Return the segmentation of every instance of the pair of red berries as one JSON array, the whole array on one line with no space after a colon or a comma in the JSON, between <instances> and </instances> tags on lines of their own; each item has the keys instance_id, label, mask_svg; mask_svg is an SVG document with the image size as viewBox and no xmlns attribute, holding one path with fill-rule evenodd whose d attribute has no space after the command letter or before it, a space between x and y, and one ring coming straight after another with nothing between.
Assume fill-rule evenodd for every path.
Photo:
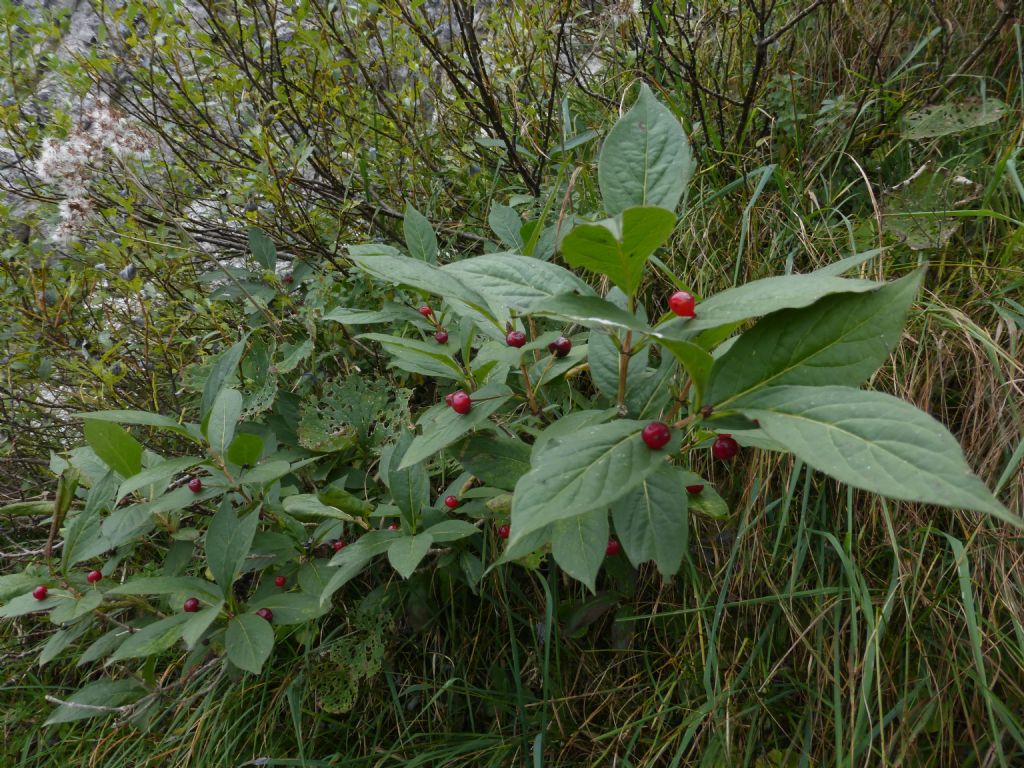
<instances>
[{"instance_id":1,"label":"pair of red berries","mask_svg":"<svg viewBox=\"0 0 1024 768\"><path fill-rule=\"evenodd\" d=\"M32 594L35 599L40 601L45 600L48 595L48 588L44 585L40 585L33 589ZM94 584L102 579L102 573L97 570L92 570L87 573L86 580L89 584Z\"/></svg>"},{"instance_id":2,"label":"pair of red berries","mask_svg":"<svg viewBox=\"0 0 1024 768\"><path fill-rule=\"evenodd\" d=\"M199 611L200 605L200 601L194 597L190 597L183 603L183 611L191 613ZM261 608L256 611L256 615L264 619L269 622L272 622L273 618L273 614L271 610L267 608Z\"/></svg>"},{"instance_id":3,"label":"pair of red berries","mask_svg":"<svg viewBox=\"0 0 1024 768\"><path fill-rule=\"evenodd\" d=\"M468 414L472 407L472 398L463 390L459 390L445 396L445 402L458 414L463 415Z\"/></svg>"},{"instance_id":4,"label":"pair of red berries","mask_svg":"<svg viewBox=\"0 0 1024 768\"><path fill-rule=\"evenodd\" d=\"M438 328L434 335L435 339L438 344L446 344L449 338L449 335L445 329L438 327ZM424 305L419 308L419 312L424 318L433 319L433 311L431 307ZM438 325L435 320L435 325Z\"/></svg>"}]
</instances>

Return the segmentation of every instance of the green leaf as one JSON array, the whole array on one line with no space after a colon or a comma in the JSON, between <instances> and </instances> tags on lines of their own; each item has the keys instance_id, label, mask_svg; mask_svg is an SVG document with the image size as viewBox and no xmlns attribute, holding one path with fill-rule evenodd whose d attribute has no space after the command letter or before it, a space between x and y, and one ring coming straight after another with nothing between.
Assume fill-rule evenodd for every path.
<instances>
[{"instance_id":1,"label":"green leaf","mask_svg":"<svg viewBox=\"0 0 1024 768\"><path fill-rule=\"evenodd\" d=\"M730 514L730 509L725 501L716 490L704 481L694 476L693 481L687 480L688 484L704 483L704 489L698 494L689 496L689 509L717 520L727 519Z\"/></svg>"},{"instance_id":2,"label":"green leaf","mask_svg":"<svg viewBox=\"0 0 1024 768\"><path fill-rule=\"evenodd\" d=\"M0 576L0 603L4 603L14 597L30 593L33 588L48 581L49 576L45 568L30 564L27 569L20 573L14 573Z\"/></svg>"},{"instance_id":3,"label":"green leaf","mask_svg":"<svg viewBox=\"0 0 1024 768\"><path fill-rule=\"evenodd\" d=\"M314 344L312 339L308 338L296 344L283 344L281 351L281 358L276 364L277 373L287 373L292 371L314 351Z\"/></svg>"},{"instance_id":4,"label":"green leaf","mask_svg":"<svg viewBox=\"0 0 1024 768\"><path fill-rule=\"evenodd\" d=\"M276 248L272 240L262 230L257 227L249 227L248 232L248 238L250 250L253 256L259 264L267 270L272 271L275 269L277 258Z\"/></svg>"},{"instance_id":5,"label":"green leaf","mask_svg":"<svg viewBox=\"0 0 1024 768\"><path fill-rule=\"evenodd\" d=\"M231 594L231 588L250 549L259 521L259 508L239 519L231 507L226 504L221 506L212 519L205 537L205 550L210 570L225 596Z\"/></svg>"},{"instance_id":6,"label":"green leaf","mask_svg":"<svg viewBox=\"0 0 1024 768\"><path fill-rule=\"evenodd\" d=\"M407 203L404 213L403 227L405 242L410 255L414 258L427 262L436 263L439 250L437 237L430 223L411 203Z\"/></svg>"},{"instance_id":7,"label":"green leaf","mask_svg":"<svg viewBox=\"0 0 1024 768\"><path fill-rule=\"evenodd\" d=\"M413 441L412 433L403 428L398 441L388 459L388 469L386 481L395 504L410 520L418 516L422 508L429 504L430 486L429 478L425 467L418 463L408 467L401 467L405 454Z\"/></svg>"},{"instance_id":8,"label":"green leaf","mask_svg":"<svg viewBox=\"0 0 1024 768\"><path fill-rule=\"evenodd\" d=\"M443 521L434 525L427 529L424 533L432 537L433 542L438 543L442 543L459 540L479 533L480 529L465 520L453 519Z\"/></svg>"},{"instance_id":9,"label":"green leaf","mask_svg":"<svg viewBox=\"0 0 1024 768\"><path fill-rule=\"evenodd\" d=\"M160 576L152 577L136 578L107 590L107 595L184 595L200 598L209 603L215 603L221 600L221 594L215 585L199 577L183 576L173 577Z\"/></svg>"},{"instance_id":10,"label":"green leaf","mask_svg":"<svg viewBox=\"0 0 1024 768\"><path fill-rule=\"evenodd\" d=\"M321 501L351 515L362 517L368 516L374 508L372 503L346 490L337 483L322 489L318 495Z\"/></svg>"},{"instance_id":11,"label":"green leaf","mask_svg":"<svg viewBox=\"0 0 1024 768\"><path fill-rule=\"evenodd\" d=\"M90 489L84 509L72 518L67 525L62 553L62 569L66 572L70 567L91 555L95 547L91 546L100 535L101 525L101 512L113 505L117 484L117 475L111 470Z\"/></svg>"},{"instance_id":12,"label":"green leaf","mask_svg":"<svg viewBox=\"0 0 1024 768\"><path fill-rule=\"evenodd\" d=\"M245 349L245 342L249 334L245 334L240 340L218 357L205 381L201 403L201 422L205 423L213 405L228 379L235 375L240 361Z\"/></svg>"},{"instance_id":13,"label":"green leaf","mask_svg":"<svg viewBox=\"0 0 1024 768\"><path fill-rule=\"evenodd\" d=\"M524 244L520 233L523 222L519 215L513 208L493 202L488 217L488 223L494 233L502 243L508 247L518 251L522 250Z\"/></svg>"},{"instance_id":14,"label":"green leaf","mask_svg":"<svg viewBox=\"0 0 1024 768\"><path fill-rule=\"evenodd\" d=\"M184 472L201 463L203 459L194 457L184 457L165 460L143 470L137 474L125 479L121 484L116 497L118 501L135 491L144 489L143 495L148 498L152 498L164 491L170 479L179 473Z\"/></svg>"},{"instance_id":15,"label":"green leaf","mask_svg":"<svg viewBox=\"0 0 1024 768\"><path fill-rule=\"evenodd\" d=\"M289 473L292 469L291 464L285 460L270 460L256 466L242 475L240 482L244 485L257 485L264 486L279 479Z\"/></svg>"},{"instance_id":16,"label":"green leaf","mask_svg":"<svg viewBox=\"0 0 1024 768\"><path fill-rule=\"evenodd\" d=\"M877 248L843 258L837 261L826 265L815 270L813 274L831 276L841 276L847 272L873 259L882 254L886 250L883 248Z\"/></svg>"},{"instance_id":17,"label":"green leaf","mask_svg":"<svg viewBox=\"0 0 1024 768\"><path fill-rule=\"evenodd\" d=\"M58 608L63 605L74 601L73 597L68 593L62 590L51 589L47 597L43 601L38 600L29 592L13 598L0 608L0 618L14 618L33 613L49 611ZM41 579L38 583L45 583L46 579Z\"/></svg>"},{"instance_id":18,"label":"green leaf","mask_svg":"<svg viewBox=\"0 0 1024 768\"><path fill-rule=\"evenodd\" d=\"M217 456L225 457L234 435L235 429L242 410L243 400L241 393L233 389L223 389L217 397L211 410L206 432L211 449Z\"/></svg>"},{"instance_id":19,"label":"green leaf","mask_svg":"<svg viewBox=\"0 0 1024 768\"><path fill-rule=\"evenodd\" d=\"M128 636L121 627L116 627L103 635L102 635L89 645L76 662L76 666L82 666L103 658L113 652L120 644Z\"/></svg>"},{"instance_id":20,"label":"green leaf","mask_svg":"<svg viewBox=\"0 0 1024 768\"><path fill-rule=\"evenodd\" d=\"M1024 522L1001 505L968 466L957 442L940 423L907 403L889 395L838 386L779 386L758 390L732 405L746 417L758 420L763 431L809 465L849 485L893 498L984 512L1022 529Z\"/></svg>"},{"instance_id":21,"label":"green leaf","mask_svg":"<svg viewBox=\"0 0 1024 768\"><path fill-rule=\"evenodd\" d=\"M77 622L68 627L59 630L51 634L40 653L37 662L40 667L44 666L54 660L93 626L93 620Z\"/></svg>"},{"instance_id":22,"label":"green leaf","mask_svg":"<svg viewBox=\"0 0 1024 768\"><path fill-rule=\"evenodd\" d=\"M234 617L229 621L225 635L225 648L229 661L240 669L258 675L273 649L274 639L273 630L269 622L253 614L243 614Z\"/></svg>"},{"instance_id":23,"label":"green leaf","mask_svg":"<svg viewBox=\"0 0 1024 768\"><path fill-rule=\"evenodd\" d=\"M247 433L240 433L235 436L227 450L227 457L229 461L239 466L254 465L260 460L264 447L264 439L255 434Z\"/></svg>"},{"instance_id":24,"label":"green leaf","mask_svg":"<svg viewBox=\"0 0 1024 768\"><path fill-rule=\"evenodd\" d=\"M982 100L951 102L926 107L904 117L903 138L914 139L934 138L963 132L996 122L1007 113L1007 105L998 99L988 97Z\"/></svg>"},{"instance_id":25,"label":"green leaf","mask_svg":"<svg viewBox=\"0 0 1024 768\"><path fill-rule=\"evenodd\" d=\"M567 519L559 520L552 525L551 532L552 555L559 566L571 576L584 584L594 593L596 576L604 557L609 538L608 513L606 508L600 507Z\"/></svg>"},{"instance_id":26,"label":"green leaf","mask_svg":"<svg viewBox=\"0 0 1024 768\"><path fill-rule=\"evenodd\" d=\"M91 588L80 595L69 600L64 601L52 610L49 618L52 623L60 625L68 624L92 612L102 603L103 594L95 588Z\"/></svg>"},{"instance_id":27,"label":"green leaf","mask_svg":"<svg viewBox=\"0 0 1024 768\"><path fill-rule=\"evenodd\" d=\"M612 215L634 206L657 206L675 212L694 171L694 163L689 144L678 119L658 101L646 85L642 85L637 99L632 108L617 121L602 144L598 166L598 180L605 208Z\"/></svg>"},{"instance_id":28,"label":"green leaf","mask_svg":"<svg viewBox=\"0 0 1024 768\"><path fill-rule=\"evenodd\" d=\"M618 329L626 329L643 334L649 334L653 331L642 319L622 309L611 302L598 297L574 294L560 294L533 304L531 314L547 315L569 320L590 328L598 327Z\"/></svg>"},{"instance_id":29,"label":"green leaf","mask_svg":"<svg viewBox=\"0 0 1024 768\"><path fill-rule=\"evenodd\" d=\"M858 386L867 380L887 358L900 339L907 313L923 279L923 269L871 293L833 294L806 308L783 310L769 315L740 337L714 365L707 401L719 407L760 387L789 384Z\"/></svg>"},{"instance_id":30,"label":"green leaf","mask_svg":"<svg viewBox=\"0 0 1024 768\"><path fill-rule=\"evenodd\" d=\"M593 295L593 290L583 281L564 267L517 254L493 253L457 261L441 268L441 272L448 276L454 276L459 283L470 287L498 308L510 308L520 312L530 312L535 304L559 294L570 293Z\"/></svg>"},{"instance_id":31,"label":"green leaf","mask_svg":"<svg viewBox=\"0 0 1024 768\"><path fill-rule=\"evenodd\" d=\"M638 419L649 419L660 418L667 407L672 393L671 384L678 370L677 360L670 355L664 355L657 369L649 368L641 372L635 381L627 381L625 404L629 415Z\"/></svg>"},{"instance_id":32,"label":"green leaf","mask_svg":"<svg viewBox=\"0 0 1024 768\"><path fill-rule=\"evenodd\" d=\"M65 699L67 703L58 706L43 725L51 725L75 721L95 717L105 717L115 713L108 708L120 707L135 702L146 694L146 689L139 681L130 678L118 680L99 680L88 684Z\"/></svg>"},{"instance_id":33,"label":"green leaf","mask_svg":"<svg viewBox=\"0 0 1024 768\"><path fill-rule=\"evenodd\" d=\"M413 339L374 333L359 335L360 340L366 339L377 341L393 358L392 364L406 371L432 377L459 380L463 377L463 371L447 351L445 346L432 342L428 343Z\"/></svg>"},{"instance_id":34,"label":"green leaf","mask_svg":"<svg viewBox=\"0 0 1024 768\"><path fill-rule=\"evenodd\" d=\"M405 469L431 456L456 441L468 432L489 423L489 417L503 406L513 394L504 383L493 383L473 393L473 406L468 414L458 414L444 403L440 403L425 411L417 425L424 431L414 438L406 451L398 468Z\"/></svg>"},{"instance_id":35,"label":"green leaf","mask_svg":"<svg viewBox=\"0 0 1024 768\"><path fill-rule=\"evenodd\" d=\"M561 245L563 257L572 266L586 269L607 277L628 296L633 296L641 283L644 269L650 255L667 240L675 226L676 214L662 208L652 207L630 207L615 217L592 224L579 224L566 236Z\"/></svg>"},{"instance_id":36,"label":"green leaf","mask_svg":"<svg viewBox=\"0 0 1024 768\"><path fill-rule=\"evenodd\" d=\"M712 355L696 344L688 341L672 340L661 340L661 345L674 355L676 359L680 362L693 383L694 391L694 403L698 406L704 402L704 394L714 363Z\"/></svg>"},{"instance_id":37,"label":"green leaf","mask_svg":"<svg viewBox=\"0 0 1024 768\"><path fill-rule=\"evenodd\" d=\"M328 518L346 521L352 521L356 518L334 507L323 503L316 494L300 494L286 497L283 502L284 511L301 519L306 517L315 518Z\"/></svg>"},{"instance_id":38,"label":"green leaf","mask_svg":"<svg viewBox=\"0 0 1024 768\"><path fill-rule=\"evenodd\" d=\"M128 637L118 648L116 652L106 661L106 665L119 661L132 658L140 658L160 653L172 647L181 637L184 624L190 619L191 613L178 613L146 625Z\"/></svg>"},{"instance_id":39,"label":"green leaf","mask_svg":"<svg viewBox=\"0 0 1024 768\"><path fill-rule=\"evenodd\" d=\"M372 310L356 309L339 307L324 315L323 320L333 321L345 325L367 325L400 322L404 320L414 320L419 316L413 313L399 312L387 309L381 310Z\"/></svg>"},{"instance_id":40,"label":"green leaf","mask_svg":"<svg viewBox=\"0 0 1024 768\"><path fill-rule=\"evenodd\" d=\"M182 639L188 649L193 649L213 622L218 618L223 607L223 601L218 600L215 604L194 613L184 627L182 633Z\"/></svg>"},{"instance_id":41,"label":"green leaf","mask_svg":"<svg viewBox=\"0 0 1024 768\"><path fill-rule=\"evenodd\" d=\"M408 579L428 551L433 541L433 537L428 533L421 533L414 536L404 536L395 541L389 546L387 553L389 561L394 568L403 578Z\"/></svg>"},{"instance_id":42,"label":"green leaf","mask_svg":"<svg viewBox=\"0 0 1024 768\"><path fill-rule=\"evenodd\" d=\"M882 284L872 281L851 279L811 273L804 275L790 275L765 278L723 291L696 305L696 316L692 319L674 319L659 326L654 334L667 338L688 339L700 331L741 322L750 318L764 316L783 309L805 307L830 294L852 292L876 291Z\"/></svg>"},{"instance_id":43,"label":"green leaf","mask_svg":"<svg viewBox=\"0 0 1024 768\"><path fill-rule=\"evenodd\" d=\"M532 468L516 485L512 508L510 545L531 533L555 521L574 517L597 508L605 509L656 470L678 447L680 439L678 432L674 433L672 440L663 450L650 450L641 439L640 433L646 422L619 420L611 423L585 427L563 437L551 439L545 442L541 454L535 448Z\"/></svg>"},{"instance_id":44,"label":"green leaf","mask_svg":"<svg viewBox=\"0 0 1024 768\"><path fill-rule=\"evenodd\" d=\"M87 419L84 425L84 434L87 441L97 456L109 467L125 478L137 474L141 469L143 446L118 424L111 422Z\"/></svg>"},{"instance_id":45,"label":"green leaf","mask_svg":"<svg viewBox=\"0 0 1024 768\"><path fill-rule=\"evenodd\" d=\"M616 532L629 559L634 566L653 559L662 576L667 579L677 573L688 545L687 473L677 467L664 463L640 484L612 505L612 517Z\"/></svg>"},{"instance_id":46,"label":"green leaf","mask_svg":"<svg viewBox=\"0 0 1024 768\"><path fill-rule=\"evenodd\" d=\"M395 249L389 246L375 244L371 245L348 246L349 257L357 267L375 277L390 284L403 285L450 299L456 299L480 311L486 311L486 303L483 298L438 267L416 259L402 255Z\"/></svg>"},{"instance_id":47,"label":"green leaf","mask_svg":"<svg viewBox=\"0 0 1024 768\"><path fill-rule=\"evenodd\" d=\"M569 437L585 428L603 424L612 420L617 414L617 408L602 409L589 409L573 411L561 417L535 437L532 453L532 463L537 464L549 446L557 447L561 444L561 440Z\"/></svg>"},{"instance_id":48,"label":"green leaf","mask_svg":"<svg viewBox=\"0 0 1024 768\"><path fill-rule=\"evenodd\" d=\"M273 613L273 620L275 625L284 625L302 623L315 619L323 615L327 609L321 606L318 596L301 592L282 592L271 594L249 604L249 609L254 611L261 608L269 608Z\"/></svg>"},{"instance_id":49,"label":"green leaf","mask_svg":"<svg viewBox=\"0 0 1024 768\"><path fill-rule=\"evenodd\" d=\"M334 556L330 563L335 569L320 596L321 606L329 603L334 593L362 571L374 557L386 551L394 541L402 537L398 531L374 530L365 534Z\"/></svg>"},{"instance_id":50,"label":"green leaf","mask_svg":"<svg viewBox=\"0 0 1024 768\"><path fill-rule=\"evenodd\" d=\"M516 482L530 469L530 447L522 441L499 434L478 434L470 437L460 445L456 453L459 460L464 468L487 485L506 490L513 490Z\"/></svg>"},{"instance_id":51,"label":"green leaf","mask_svg":"<svg viewBox=\"0 0 1024 768\"><path fill-rule=\"evenodd\" d=\"M225 487L206 487L198 494L194 494L185 485L152 501L134 504L124 508L115 509L101 524L101 531L105 541L98 545L103 547L100 552L115 548L152 527L154 515L184 509L191 505L218 497L225 492Z\"/></svg>"},{"instance_id":52,"label":"green leaf","mask_svg":"<svg viewBox=\"0 0 1024 768\"><path fill-rule=\"evenodd\" d=\"M195 432L188 427L195 425L180 424L173 418L159 414L133 410L109 410L84 413L76 413L71 415L76 418L85 419L96 421L106 421L129 425L150 426L171 431L183 436L195 442L200 441Z\"/></svg>"}]
</instances>

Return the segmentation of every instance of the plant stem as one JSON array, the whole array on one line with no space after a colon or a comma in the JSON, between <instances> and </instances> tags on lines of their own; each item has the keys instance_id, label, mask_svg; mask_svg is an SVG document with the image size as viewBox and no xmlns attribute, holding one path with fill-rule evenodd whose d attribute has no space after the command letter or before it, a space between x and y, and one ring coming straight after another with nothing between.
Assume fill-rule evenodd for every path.
<instances>
[{"instance_id":1,"label":"plant stem","mask_svg":"<svg viewBox=\"0 0 1024 768\"><path fill-rule=\"evenodd\" d=\"M627 330L620 349L619 364L619 374L617 403L620 410L624 408L624 404L632 339L632 330Z\"/></svg>"},{"instance_id":2,"label":"plant stem","mask_svg":"<svg viewBox=\"0 0 1024 768\"><path fill-rule=\"evenodd\" d=\"M531 382L526 364L522 362L520 369L523 377L525 390L530 410L535 417L540 417L540 409L537 404Z\"/></svg>"}]
</instances>

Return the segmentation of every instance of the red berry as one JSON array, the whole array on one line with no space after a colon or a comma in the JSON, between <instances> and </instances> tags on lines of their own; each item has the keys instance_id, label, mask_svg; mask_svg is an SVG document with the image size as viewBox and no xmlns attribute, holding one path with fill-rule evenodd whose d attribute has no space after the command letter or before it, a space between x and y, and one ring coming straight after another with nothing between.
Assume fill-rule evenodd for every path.
<instances>
[{"instance_id":1,"label":"red berry","mask_svg":"<svg viewBox=\"0 0 1024 768\"><path fill-rule=\"evenodd\" d=\"M700 494L704 488L704 484L687 485L686 488L687 492L691 494Z\"/></svg>"},{"instance_id":2,"label":"red berry","mask_svg":"<svg viewBox=\"0 0 1024 768\"><path fill-rule=\"evenodd\" d=\"M422 316L427 317L432 316L433 312L432 308L425 305L420 307L418 311Z\"/></svg>"},{"instance_id":3,"label":"red berry","mask_svg":"<svg viewBox=\"0 0 1024 768\"><path fill-rule=\"evenodd\" d=\"M722 434L714 442L712 448L712 454L716 459L723 460L728 460L732 458L737 454L739 447L737 442L728 434Z\"/></svg>"},{"instance_id":4,"label":"red berry","mask_svg":"<svg viewBox=\"0 0 1024 768\"><path fill-rule=\"evenodd\" d=\"M508 539L510 534L510 526L507 524L503 524L497 527L497 532L500 538L504 539Z\"/></svg>"},{"instance_id":5,"label":"red berry","mask_svg":"<svg viewBox=\"0 0 1024 768\"><path fill-rule=\"evenodd\" d=\"M667 425L658 421L654 421L645 426L642 432L642 439L648 447L654 450L660 449L667 445L671 439L671 431Z\"/></svg>"},{"instance_id":6,"label":"red berry","mask_svg":"<svg viewBox=\"0 0 1024 768\"><path fill-rule=\"evenodd\" d=\"M45 585L40 585L35 588L32 592L34 598L39 601L45 600L48 594L48 589Z\"/></svg>"},{"instance_id":7,"label":"red berry","mask_svg":"<svg viewBox=\"0 0 1024 768\"><path fill-rule=\"evenodd\" d=\"M619 542L613 538L609 538L606 549L606 556L615 556L619 554L621 550L621 546Z\"/></svg>"},{"instance_id":8,"label":"red berry","mask_svg":"<svg viewBox=\"0 0 1024 768\"><path fill-rule=\"evenodd\" d=\"M524 332L520 331L510 331L506 337L506 341L509 347L521 348L526 344L527 338Z\"/></svg>"},{"instance_id":9,"label":"red berry","mask_svg":"<svg viewBox=\"0 0 1024 768\"><path fill-rule=\"evenodd\" d=\"M348 544L344 540L340 539L336 539L331 543L334 552L338 552L344 548Z\"/></svg>"},{"instance_id":10,"label":"red berry","mask_svg":"<svg viewBox=\"0 0 1024 768\"><path fill-rule=\"evenodd\" d=\"M277 587L284 587L286 584L286 577L280 575L275 577L274 582Z\"/></svg>"},{"instance_id":11,"label":"red berry","mask_svg":"<svg viewBox=\"0 0 1024 768\"><path fill-rule=\"evenodd\" d=\"M459 502L457 497L453 495L445 496L444 502L445 506L450 509L454 509L459 506Z\"/></svg>"},{"instance_id":12,"label":"red berry","mask_svg":"<svg viewBox=\"0 0 1024 768\"><path fill-rule=\"evenodd\" d=\"M460 390L452 394L450 404L451 408L457 413L463 415L468 414L472 407L472 401L469 395Z\"/></svg>"},{"instance_id":13,"label":"red berry","mask_svg":"<svg viewBox=\"0 0 1024 768\"><path fill-rule=\"evenodd\" d=\"M567 356L571 350L572 346L571 340L563 336L561 336L548 345L549 352L555 356L561 358Z\"/></svg>"},{"instance_id":14,"label":"red berry","mask_svg":"<svg viewBox=\"0 0 1024 768\"><path fill-rule=\"evenodd\" d=\"M398 531L399 529L399 525L394 523L387 526L387 530L392 531Z\"/></svg>"},{"instance_id":15,"label":"red berry","mask_svg":"<svg viewBox=\"0 0 1024 768\"><path fill-rule=\"evenodd\" d=\"M448 342L449 335L445 330L440 330L435 333L435 340L440 344L444 344Z\"/></svg>"},{"instance_id":16,"label":"red berry","mask_svg":"<svg viewBox=\"0 0 1024 768\"><path fill-rule=\"evenodd\" d=\"M197 612L200 606L200 602L197 598L191 597L184 602L183 609L186 612Z\"/></svg>"},{"instance_id":17,"label":"red berry","mask_svg":"<svg viewBox=\"0 0 1024 768\"><path fill-rule=\"evenodd\" d=\"M101 572L97 570L92 570L86 575L87 583L93 584L101 580L102 576Z\"/></svg>"},{"instance_id":18,"label":"red berry","mask_svg":"<svg viewBox=\"0 0 1024 768\"><path fill-rule=\"evenodd\" d=\"M294 277L292 273L288 272L283 275L282 279L285 284L290 285L294 282Z\"/></svg>"},{"instance_id":19,"label":"red berry","mask_svg":"<svg viewBox=\"0 0 1024 768\"><path fill-rule=\"evenodd\" d=\"M199 493L203 487L201 479L197 477L194 477L189 480L188 485L188 489L194 493Z\"/></svg>"},{"instance_id":20,"label":"red berry","mask_svg":"<svg viewBox=\"0 0 1024 768\"><path fill-rule=\"evenodd\" d=\"M670 296L668 304L672 312L681 317L691 318L695 316L695 301L692 295L684 291L677 291Z\"/></svg>"},{"instance_id":21,"label":"red berry","mask_svg":"<svg viewBox=\"0 0 1024 768\"><path fill-rule=\"evenodd\" d=\"M256 615L264 619L269 622L272 622L273 618L273 614L271 610L267 608L261 608L256 611Z\"/></svg>"}]
</instances>

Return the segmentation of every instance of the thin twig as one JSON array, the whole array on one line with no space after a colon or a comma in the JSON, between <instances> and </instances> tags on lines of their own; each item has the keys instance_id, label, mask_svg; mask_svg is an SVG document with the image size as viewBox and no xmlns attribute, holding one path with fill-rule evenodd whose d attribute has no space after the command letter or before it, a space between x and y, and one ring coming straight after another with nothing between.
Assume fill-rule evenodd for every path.
<instances>
[{"instance_id":1,"label":"thin twig","mask_svg":"<svg viewBox=\"0 0 1024 768\"><path fill-rule=\"evenodd\" d=\"M831 3L833 0L816 0L812 4L802 11L798 12L794 17L772 34L758 40L754 43L759 47L764 47L773 43L797 24L803 19L812 13L819 7L827 3Z\"/></svg>"}]
</instances>

